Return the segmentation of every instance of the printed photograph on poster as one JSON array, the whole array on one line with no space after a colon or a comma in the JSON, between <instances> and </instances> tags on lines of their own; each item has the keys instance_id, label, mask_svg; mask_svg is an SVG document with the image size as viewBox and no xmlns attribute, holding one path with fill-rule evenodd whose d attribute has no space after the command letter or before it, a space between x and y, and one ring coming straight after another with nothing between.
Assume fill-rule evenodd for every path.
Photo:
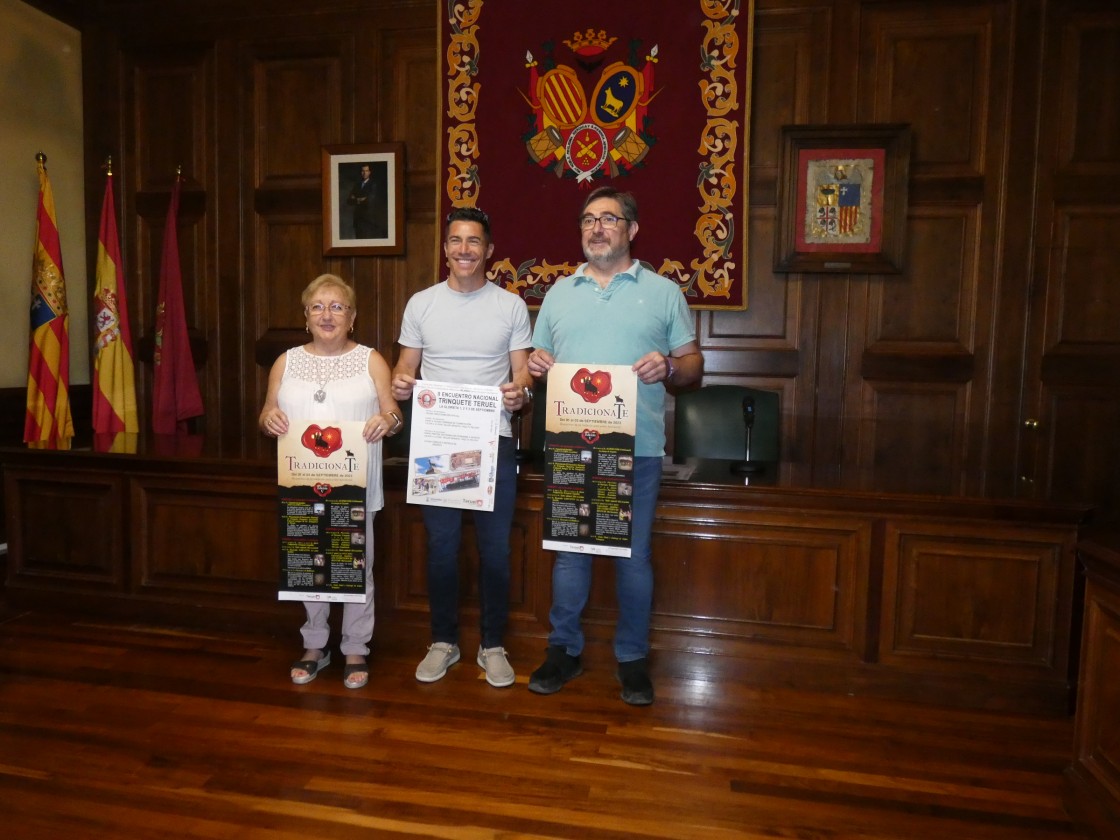
<instances>
[{"instance_id":1,"label":"printed photograph on poster","mask_svg":"<svg viewBox=\"0 0 1120 840\"><path fill-rule=\"evenodd\" d=\"M499 387L464 385L417 380L413 393L406 502L487 511L493 511L496 482L498 443L502 410L502 397Z\"/></svg>"},{"instance_id":2,"label":"printed photograph on poster","mask_svg":"<svg viewBox=\"0 0 1120 840\"><path fill-rule=\"evenodd\" d=\"M279 600L311 600L327 602L364 602L367 534L366 489L369 448L362 436L363 421L327 422L289 419L289 432L278 439L279 534L280 540Z\"/></svg>"},{"instance_id":3,"label":"printed photograph on poster","mask_svg":"<svg viewBox=\"0 0 1120 840\"><path fill-rule=\"evenodd\" d=\"M637 376L628 365L555 364L548 373L548 404L540 407L545 413L545 523L543 545L546 549L629 557L630 553L634 454L637 405Z\"/></svg>"}]
</instances>

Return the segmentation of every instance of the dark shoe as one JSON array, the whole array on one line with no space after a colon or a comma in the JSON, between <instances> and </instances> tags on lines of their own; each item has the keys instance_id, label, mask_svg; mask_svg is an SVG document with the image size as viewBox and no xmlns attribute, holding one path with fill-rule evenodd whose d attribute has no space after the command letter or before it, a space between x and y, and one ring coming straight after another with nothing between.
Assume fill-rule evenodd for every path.
<instances>
[{"instance_id":1,"label":"dark shoe","mask_svg":"<svg viewBox=\"0 0 1120 840\"><path fill-rule=\"evenodd\" d=\"M654 689L648 673L648 658L643 658L636 660L619 663L617 671L618 679L622 686L621 697L628 704L641 706L653 704L654 698Z\"/></svg>"},{"instance_id":2,"label":"dark shoe","mask_svg":"<svg viewBox=\"0 0 1120 840\"><path fill-rule=\"evenodd\" d=\"M544 695L556 693L562 688L564 684L582 673L580 657L568 655L563 647L551 645L547 649L545 662L531 674L528 687L530 691Z\"/></svg>"}]
</instances>

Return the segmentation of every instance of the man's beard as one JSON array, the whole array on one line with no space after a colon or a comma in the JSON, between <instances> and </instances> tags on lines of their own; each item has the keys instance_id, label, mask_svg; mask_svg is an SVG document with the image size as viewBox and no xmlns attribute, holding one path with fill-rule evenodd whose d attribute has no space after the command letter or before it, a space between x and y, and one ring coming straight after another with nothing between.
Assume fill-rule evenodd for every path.
<instances>
[{"instance_id":1,"label":"man's beard","mask_svg":"<svg viewBox=\"0 0 1120 840\"><path fill-rule=\"evenodd\" d=\"M586 243L583 247L585 258L588 262L594 265L610 265L626 254L628 249L627 243L619 243L618 246L611 248L609 240L604 242ZM601 250L596 254L592 254L592 247L601 249L604 246L608 246L606 251Z\"/></svg>"}]
</instances>

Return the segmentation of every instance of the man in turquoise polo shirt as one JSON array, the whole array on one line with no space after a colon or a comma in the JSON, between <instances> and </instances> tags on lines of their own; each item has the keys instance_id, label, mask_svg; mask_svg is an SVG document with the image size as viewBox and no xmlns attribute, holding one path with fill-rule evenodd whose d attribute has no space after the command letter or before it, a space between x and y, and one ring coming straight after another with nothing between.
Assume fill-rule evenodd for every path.
<instances>
[{"instance_id":1,"label":"man in turquoise polo shirt","mask_svg":"<svg viewBox=\"0 0 1120 840\"><path fill-rule=\"evenodd\" d=\"M615 557L618 616L614 645L623 700L633 705L648 705L655 699L648 660L652 598L651 535L664 455L666 382L685 387L701 379L704 362L695 338L694 320L680 287L648 269L630 256L630 244L638 232L637 202L631 194L603 186L589 194L579 218L585 261L574 275L560 279L546 295L536 321L528 367L535 378L545 377L554 363L630 364L639 380L631 535L631 557ZM581 658L584 641L580 618L590 592L593 555L558 551L553 568L549 644L545 662L530 676L529 689L538 694L553 694L582 671Z\"/></svg>"}]
</instances>

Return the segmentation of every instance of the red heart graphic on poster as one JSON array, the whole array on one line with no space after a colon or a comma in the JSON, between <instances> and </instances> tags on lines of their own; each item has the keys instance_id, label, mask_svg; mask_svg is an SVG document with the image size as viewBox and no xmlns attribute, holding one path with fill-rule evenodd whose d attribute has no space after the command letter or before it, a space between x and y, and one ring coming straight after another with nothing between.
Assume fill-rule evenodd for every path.
<instances>
[{"instance_id":1,"label":"red heart graphic on poster","mask_svg":"<svg viewBox=\"0 0 1120 840\"><path fill-rule=\"evenodd\" d=\"M581 433L581 437L587 444L592 445L598 441L600 437L599 433L596 430L586 429Z\"/></svg>"},{"instance_id":2,"label":"red heart graphic on poster","mask_svg":"<svg viewBox=\"0 0 1120 840\"><path fill-rule=\"evenodd\" d=\"M313 487L314 492L321 497L325 497L330 494L332 490L332 486L327 483L316 483Z\"/></svg>"},{"instance_id":3,"label":"red heart graphic on poster","mask_svg":"<svg viewBox=\"0 0 1120 840\"><path fill-rule=\"evenodd\" d=\"M336 427L321 428L316 423L308 427L301 437L301 443L316 455L323 458L338 450L342 445L342 437L341 430Z\"/></svg>"},{"instance_id":4,"label":"red heart graphic on poster","mask_svg":"<svg viewBox=\"0 0 1120 840\"><path fill-rule=\"evenodd\" d=\"M594 403L611 392L612 384L610 374L604 371L597 371L593 373L586 367L579 369L573 377L570 384L573 392L581 396L586 402Z\"/></svg>"}]
</instances>

